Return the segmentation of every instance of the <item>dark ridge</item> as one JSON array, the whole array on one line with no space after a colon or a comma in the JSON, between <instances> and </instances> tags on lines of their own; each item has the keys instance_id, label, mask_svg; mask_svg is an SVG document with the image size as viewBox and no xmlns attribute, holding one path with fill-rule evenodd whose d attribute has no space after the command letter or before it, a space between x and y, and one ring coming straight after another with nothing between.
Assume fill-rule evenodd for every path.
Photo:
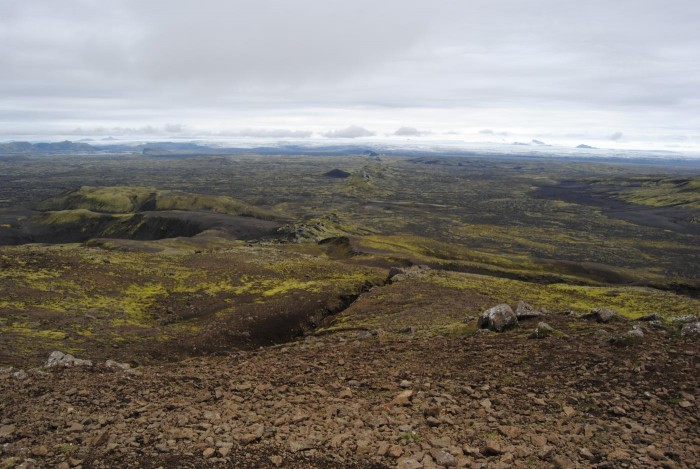
<instances>
[{"instance_id":1,"label":"dark ridge","mask_svg":"<svg viewBox=\"0 0 700 469\"><path fill-rule=\"evenodd\" d=\"M351 174L351 173L338 169L334 169L324 173L324 176L332 178L347 178L352 175Z\"/></svg>"}]
</instances>

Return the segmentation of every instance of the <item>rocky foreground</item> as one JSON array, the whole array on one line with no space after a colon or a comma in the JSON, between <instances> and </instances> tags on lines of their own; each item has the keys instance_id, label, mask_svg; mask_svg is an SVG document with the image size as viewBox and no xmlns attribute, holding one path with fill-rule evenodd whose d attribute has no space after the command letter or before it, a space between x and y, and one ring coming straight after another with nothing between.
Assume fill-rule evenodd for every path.
<instances>
[{"instance_id":1,"label":"rocky foreground","mask_svg":"<svg viewBox=\"0 0 700 469\"><path fill-rule=\"evenodd\" d=\"M464 337L397 336L378 331L347 331L311 337L288 345L131 370L113 363L28 370L4 369L0 375L0 467L102 468L107 467L376 467L423 468L447 467L498 468L521 467L645 467L690 468L700 465L700 426L698 422L699 346L696 336L672 336L664 328L621 320L604 323L550 313L546 323L559 334L523 334L535 330L538 320L502 333L484 331Z\"/></svg>"}]
</instances>

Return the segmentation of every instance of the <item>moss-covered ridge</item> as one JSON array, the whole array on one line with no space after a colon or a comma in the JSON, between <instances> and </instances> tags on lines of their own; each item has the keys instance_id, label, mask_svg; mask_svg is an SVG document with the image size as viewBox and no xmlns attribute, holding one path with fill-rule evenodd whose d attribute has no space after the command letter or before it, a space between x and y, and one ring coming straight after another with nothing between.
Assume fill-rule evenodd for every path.
<instances>
[{"instance_id":1,"label":"moss-covered ridge","mask_svg":"<svg viewBox=\"0 0 700 469\"><path fill-rule=\"evenodd\" d=\"M432 270L418 276L377 288L364 295L348 309L328 320L319 332L324 333L346 330L382 330L389 334L405 335L408 331L419 336L458 335L477 333L477 317L486 309L500 303L508 303L514 307L520 299L549 312L545 320L568 324L566 333L593 333L598 325L578 318L596 308L604 307L616 310L625 318L632 320L655 313L666 320L679 316L695 314L700 310L700 300L650 288L552 284L548 285L476 274ZM538 321L524 321L518 334L529 334Z\"/></svg>"},{"instance_id":2,"label":"moss-covered ridge","mask_svg":"<svg viewBox=\"0 0 700 469\"><path fill-rule=\"evenodd\" d=\"M700 209L700 177L689 177L685 178L671 177L662 178L654 177L637 177L625 182L623 189L615 194L617 198L640 205L656 207L683 206L690 208Z\"/></svg>"},{"instance_id":3,"label":"moss-covered ridge","mask_svg":"<svg viewBox=\"0 0 700 469\"><path fill-rule=\"evenodd\" d=\"M152 241L156 245L163 243L169 249L158 252L106 250L76 245L28 245L4 248L0 253L0 330L0 364L37 363L54 349L106 358L120 357L125 359L174 358L211 349L221 350L265 344L300 333L307 323L315 323L322 315L339 308L348 297L354 297L370 284L383 281L383 269L344 264L325 258L273 247L252 247L240 242L230 241L209 252L195 253L185 238L178 250L176 240ZM286 337L277 329L286 322L288 328ZM270 323L275 329L271 338L267 336Z\"/></svg>"},{"instance_id":4,"label":"moss-covered ridge","mask_svg":"<svg viewBox=\"0 0 700 469\"><path fill-rule=\"evenodd\" d=\"M149 187L137 187L115 186L107 187L84 186L36 203L34 211L24 210L4 218L12 223L0 225L0 244L22 244L35 242L50 243L65 243L82 242L97 238L111 238L141 240L152 240L179 237L191 237L209 230L218 230L231 238L251 240L274 237L282 223L291 220L286 215L250 204L244 201L226 196L205 195L171 190L160 190Z\"/></svg>"},{"instance_id":5,"label":"moss-covered ridge","mask_svg":"<svg viewBox=\"0 0 700 469\"><path fill-rule=\"evenodd\" d=\"M197 194L171 190L160 190L149 187L115 186L105 187L83 186L79 188L40 202L35 205L36 209L43 211L85 210L95 212L117 214L124 214L151 211L179 210L184 211L204 211L237 216L246 216L264 219L274 219L283 217L271 211L251 205L243 201L231 197Z\"/></svg>"}]
</instances>

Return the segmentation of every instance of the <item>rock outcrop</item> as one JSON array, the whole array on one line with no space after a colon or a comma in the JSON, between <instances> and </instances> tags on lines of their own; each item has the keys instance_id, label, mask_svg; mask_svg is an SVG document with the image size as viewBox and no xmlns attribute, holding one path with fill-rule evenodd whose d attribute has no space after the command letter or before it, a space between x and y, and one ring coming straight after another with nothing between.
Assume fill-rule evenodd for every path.
<instances>
[{"instance_id":1,"label":"rock outcrop","mask_svg":"<svg viewBox=\"0 0 700 469\"><path fill-rule=\"evenodd\" d=\"M518 320L523 320L528 319L537 318L543 315L542 311L537 311L533 306L526 302L522 300L518 302L515 312L516 316Z\"/></svg>"},{"instance_id":2,"label":"rock outcrop","mask_svg":"<svg viewBox=\"0 0 700 469\"><path fill-rule=\"evenodd\" d=\"M681 330L681 336L685 337L694 336L700 336L700 321L695 322L691 322L684 324Z\"/></svg>"},{"instance_id":3,"label":"rock outcrop","mask_svg":"<svg viewBox=\"0 0 700 469\"><path fill-rule=\"evenodd\" d=\"M583 319L594 320L600 323L607 323L617 316L618 314L616 311L602 307L596 308L589 314L583 316Z\"/></svg>"},{"instance_id":4,"label":"rock outcrop","mask_svg":"<svg viewBox=\"0 0 700 469\"><path fill-rule=\"evenodd\" d=\"M79 359L70 354L65 354L59 351L53 351L50 355L45 365L46 368L61 367L89 366L93 365L92 361L88 360Z\"/></svg>"},{"instance_id":5,"label":"rock outcrop","mask_svg":"<svg viewBox=\"0 0 700 469\"><path fill-rule=\"evenodd\" d=\"M402 281L411 278L416 278L420 277L430 270L430 267L425 265L416 265L408 267L392 267L390 270L387 281L390 283Z\"/></svg>"},{"instance_id":6,"label":"rock outcrop","mask_svg":"<svg viewBox=\"0 0 700 469\"><path fill-rule=\"evenodd\" d=\"M556 330L548 324L544 322L539 322L536 328L533 332L528 338L533 339L542 339L556 334Z\"/></svg>"},{"instance_id":7,"label":"rock outcrop","mask_svg":"<svg viewBox=\"0 0 700 469\"><path fill-rule=\"evenodd\" d=\"M488 329L497 332L503 332L518 325L518 319L511 307L507 304L503 303L493 307L485 311L480 318L477 325L479 329Z\"/></svg>"}]
</instances>

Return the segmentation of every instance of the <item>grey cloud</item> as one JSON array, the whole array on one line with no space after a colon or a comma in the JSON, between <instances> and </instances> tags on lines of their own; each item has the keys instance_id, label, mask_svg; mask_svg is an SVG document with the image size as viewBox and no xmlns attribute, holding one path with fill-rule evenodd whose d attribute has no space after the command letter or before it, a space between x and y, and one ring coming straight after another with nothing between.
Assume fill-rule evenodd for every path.
<instances>
[{"instance_id":1,"label":"grey cloud","mask_svg":"<svg viewBox=\"0 0 700 469\"><path fill-rule=\"evenodd\" d=\"M689 141L690 137L686 135L661 135L656 137L658 139L664 141L685 142Z\"/></svg>"},{"instance_id":2,"label":"grey cloud","mask_svg":"<svg viewBox=\"0 0 700 469\"><path fill-rule=\"evenodd\" d=\"M393 135L400 136L420 136L429 134L430 132L426 131L422 131L412 127L403 126L395 131Z\"/></svg>"},{"instance_id":3,"label":"grey cloud","mask_svg":"<svg viewBox=\"0 0 700 469\"><path fill-rule=\"evenodd\" d=\"M165 132L172 133L166 129L147 125L148 126L136 127L96 127L88 128L78 127L65 133L73 135L98 136L105 135L130 136L153 136L164 135Z\"/></svg>"},{"instance_id":4,"label":"grey cloud","mask_svg":"<svg viewBox=\"0 0 700 469\"><path fill-rule=\"evenodd\" d=\"M138 127L105 127L101 126L89 128L78 127L66 132L66 134L75 135L97 136L106 135L129 136L164 136L174 134L180 134L190 131L184 124L166 124L162 128L149 125ZM270 129L260 128L258 129L248 129L224 130L217 132L204 131L200 133L209 136L238 137L271 138L309 138L314 134L310 131L279 129Z\"/></svg>"},{"instance_id":5,"label":"grey cloud","mask_svg":"<svg viewBox=\"0 0 700 469\"><path fill-rule=\"evenodd\" d=\"M506 136L510 135L509 132L505 131L501 131L497 132L493 130L489 129L484 129L479 131L479 134L487 135L502 136Z\"/></svg>"},{"instance_id":6,"label":"grey cloud","mask_svg":"<svg viewBox=\"0 0 700 469\"><path fill-rule=\"evenodd\" d=\"M136 17L158 18L158 22L145 28L135 63L150 79L169 84L180 83L197 86L203 78L211 85L238 88L256 87L262 82L268 86L284 89L310 83L332 82L359 75L410 49L428 27L423 15L434 9L422 2L413 2L357 0L352 2L320 0L304 0L297 2L273 0L245 1L203 0L194 8L189 0L150 1L125 0Z\"/></svg>"},{"instance_id":7,"label":"grey cloud","mask_svg":"<svg viewBox=\"0 0 700 469\"><path fill-rule=\"evenodd\" d=\"M607 137L610 140L614 141L618 141L623 138L623 133L618 131L612 134Z\"/></svg>"},{"instance_id":8,"label":"grey cloud","mask_svg":"<svg viewBox=\"0 0 700 469\"><path fill-rule=\"evenodd\" d=\"M221 136L240 137L271 138L309 138L314 134L309 131L278 129L243 129L239 130L227 130L216 133Z\"/></svg>"},{"instance_id":9,"label":"grey cloud","mask_svg":"<svg viewBox=\"0 0 700 469\"><path fill-rule=\"evenodd\" d=\"M185 127L181 124L166 124L164 128L164 130L168 133L177 134L181 133L185 131Z\"/></svg>"},{"instance_id":10,"label":"grey cloud","mask_svg":"<svg viewBox=\"0 0 700 469\"><path fill-rule=\"evenodd\" d=\"M325 137L330 138L354 138L374 136L376 133L359 126L353 125L346 128L342 129L335 130L321 134Z\"/></svg>"},{"instance_id":11,"label":"grey cloud","mask_svg":"<svg viewBox=\"0 0 700 469\"><path fill-rule=\"evenodd\" d=\"M492 129L533 126L546 133L562 135L594 123L590 133L603 136L612 128L624 128L626 137L659 129L674 134L690 134L700 127L700 76L696 70L700 59L700 3L695 0L591 0L585 3L572 0L471 0L467 2L430 2L426 0L340 1L335 0L261 1L227 0L169 0L93 2L82 0L3 0L0 4L0 133L59 128L119 127L132 132L149 125L161 131L175 119L186 129L231 128L331 128L341 122L364 122L383 133L390 133L402 122L415 122L439 132L473 121Z\"/></svg>"}]
</instances>

